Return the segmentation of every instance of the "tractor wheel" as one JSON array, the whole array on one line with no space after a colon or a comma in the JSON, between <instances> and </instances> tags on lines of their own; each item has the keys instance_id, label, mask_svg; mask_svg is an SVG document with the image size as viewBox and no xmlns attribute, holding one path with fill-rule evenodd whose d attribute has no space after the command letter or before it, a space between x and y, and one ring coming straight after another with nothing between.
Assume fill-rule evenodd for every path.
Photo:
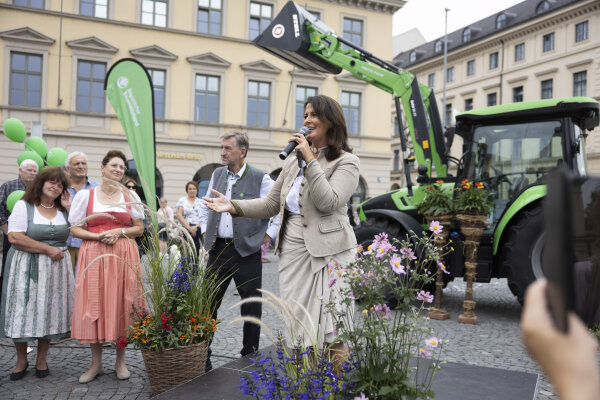
<instances>
[{"instance_id":1,"label":"tractor wheel","mask_svg":"<svg viewBox=\"0 0 600 400\"><path fill-rule=\"evenodd\" d=\"M507 272L509 289L516 296L518 301L522 304L527 286L535 280L544 276L542 265L542 255L545 242L544 227L544 218L541 205L537 206L522 213L508 231L507 236L502 249L503 261Z\"/></svg>"}]
</instances>

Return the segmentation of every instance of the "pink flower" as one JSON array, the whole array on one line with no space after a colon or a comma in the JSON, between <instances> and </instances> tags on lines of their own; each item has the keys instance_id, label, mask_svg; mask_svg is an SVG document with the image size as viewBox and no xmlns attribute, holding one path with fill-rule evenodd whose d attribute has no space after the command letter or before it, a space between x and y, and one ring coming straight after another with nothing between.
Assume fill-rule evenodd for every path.
<instances>
[{"instance_id":1,"label":"pink flower","mask_svg":"<svg viewBox=\"0 0 600 400\"><path fill-rule=\"evenodd\" d=\"M420 355L426 357L431 357L431 353L422 348L419 348L418 353Z\"/></svg>"},{"instance_id":2,"label":"pink flower","mask_svg":"<svg viewBox=\"0 0 600 400\"><path fill-rule=\"evenodd\" d=\"M425 344L430 347L433 348L437 348L439 344L439 340L435 337L432 337L428 339L425 339Z\"/></svg>"},{"instance_id":3,"label":"pink flower","mask_svg":"<svg viewBox=\"0 0 600 400\"><path fill-rule=\"evenodd\" d=\"M439 221L431 221L430 225L429 226L429 230L436 234L436 235L441 233L443 229L443 227L440 223Z\"/></svg>"},{"instance_id":4,"label":"pink flower","mask_svg":"<svg viewBox=\"0 0 600 400\"><path fill-rule=\"evenodd\" d=\"M398 274L406 274L405 268L401 263L402 258L396 255L393 255L390 261L391 266L393 271Z\"/></svg>"},{"instance_id":5,"label":"pink flower","mask_svg":"<svg viewBox=\"0 0 600 400\"><path fill-rule=\"evenodd\" d=\"M420 300L428 303L432 303L434 298L434 296L428 291L421 290L417 295L417 300Z\"/></svg>"},{"instance_id":6,"label":"pink flower","mask_svg":"<svg viewBox=\"0 0 600 400\"><path fill-rule=\"evenodd\" d=\"M361 392L361 396L360 397L358 396L354 397L354 400L369 400L369 398L364 395L365 394Z\"/></svg>"},{"instance_id":7,"label":"pink flower","mask_svg":"<svg viewBox=\"0 0 600 400\"><path fill-rule=\"evenodd\" d=\"M388 251L392 249L392 246L388 243L390 242L384 241L386 242L381 242L379 246L376 251L376 258L383 258L386 254Z\"/></svg>"},{"instance_id":8,"label":"pink flower","mask_svg":"<svg viewBox=\"0 0 600 400\"><path fill-rule=\"evenodd\" d=\"M385 304L378 304L374 306L374 312L381 315L383 317L390 319L390 308Z\"/></svg>"},{"instance_id":9,"label":"pink flower","mask_svg":"<svg viewBox=\"0 0 600 400\"><path fill-rule=\"evenodd\" d=\"M407 247L408 248L401 248L400 251L401 255L406 259L410 261L413 260L417 259L412 249Z\"/></svg>"},{"instance_id":10,"label":"pink flower","mask_svg":"<svg viewBox=\"0 0 600 400\"><path fill-rule=\"evenodd\" d=\"M437 262L437 266L443 271L443 273L447 274L451 274L450 273L446 268L442 262L438 260Z\"/></svg>"}]
</instances>

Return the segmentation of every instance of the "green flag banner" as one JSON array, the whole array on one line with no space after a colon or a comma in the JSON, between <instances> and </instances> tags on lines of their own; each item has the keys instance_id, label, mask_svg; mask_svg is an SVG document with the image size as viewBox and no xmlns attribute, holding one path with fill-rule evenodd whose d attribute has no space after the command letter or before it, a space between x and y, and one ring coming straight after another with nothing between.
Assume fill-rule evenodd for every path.
<instances>
[{"instance_id":1,"label":"green flag banner","mask_svg":"<svg viewBox=\"0 0 600 400\"><path fill-rule=\"evenodd\" d=\"M155 171L156 167L154 112L153 89L150 76L146 69L138 60L126 58L118 61L111 67L106 76L104 90L125 132L138 172L148 206L154 211L157 211L156 200Z\"/></svg>"}]
</instances>

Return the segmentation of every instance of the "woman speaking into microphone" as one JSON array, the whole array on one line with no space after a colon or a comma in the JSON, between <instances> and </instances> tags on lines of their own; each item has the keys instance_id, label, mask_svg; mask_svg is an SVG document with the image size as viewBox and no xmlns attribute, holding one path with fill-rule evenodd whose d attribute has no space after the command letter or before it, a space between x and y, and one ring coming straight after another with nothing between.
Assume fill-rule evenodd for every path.
<instances>
[{"instance_id":1,"label":"woman speaking into microphone","mask_svg":"<svg viewBox=\"0 0 600 400\"><path fill-rule=\"evenodd\" d=\"M344 266L353 261L356 250L356 240L347 215L347 203L358 185L359 171L359 158L351 153L344 115L340 105L330 97L319 95L306 99L303 125L309 130L307 137L300 133L294 134L291 140L297 143L295 155L288 157L277 180L267 196L259 199L230 201L220 193L213 190L211 195L203 198L207 207L216 212L228 212L234 215L255 218L268 218L277 214L281 215L281 222L275 248L279 253L280 296L294 309L295 317L305 326L310 326L308 318L297 304L301 304L309 313L313 321L318 322L319 342L327 345L331 344L334 351L343 351L343 343L333 343L335 339L333 318L327 313L325 306L329 301L342 302L333 289L328 287L329 275L327 264L333 257ZM311 344L306 334L302 333L300 338L306 346ZM304 160L298 163L298 152Z\"/></svg>"}]
</instances>

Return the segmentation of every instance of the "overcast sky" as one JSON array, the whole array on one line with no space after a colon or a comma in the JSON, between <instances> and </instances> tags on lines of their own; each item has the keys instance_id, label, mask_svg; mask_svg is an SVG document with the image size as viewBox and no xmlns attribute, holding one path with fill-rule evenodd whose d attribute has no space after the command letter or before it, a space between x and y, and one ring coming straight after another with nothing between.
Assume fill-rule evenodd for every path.
<instances>
[{"instance_id":1,"label":"overcast sky","mask_svg":"<svg viewBox=\"0 0 600 400\"><path fill-rule=\"evenodd\" d=\"M408 0L405 6L396 12L393 17L393 35L397 35L417 27L428 42L444 35L445 15L445 8L451 9L448 13L448 31L449 33L523 1L522 0L413 0Z\"/></svg>"}]
</instances>

